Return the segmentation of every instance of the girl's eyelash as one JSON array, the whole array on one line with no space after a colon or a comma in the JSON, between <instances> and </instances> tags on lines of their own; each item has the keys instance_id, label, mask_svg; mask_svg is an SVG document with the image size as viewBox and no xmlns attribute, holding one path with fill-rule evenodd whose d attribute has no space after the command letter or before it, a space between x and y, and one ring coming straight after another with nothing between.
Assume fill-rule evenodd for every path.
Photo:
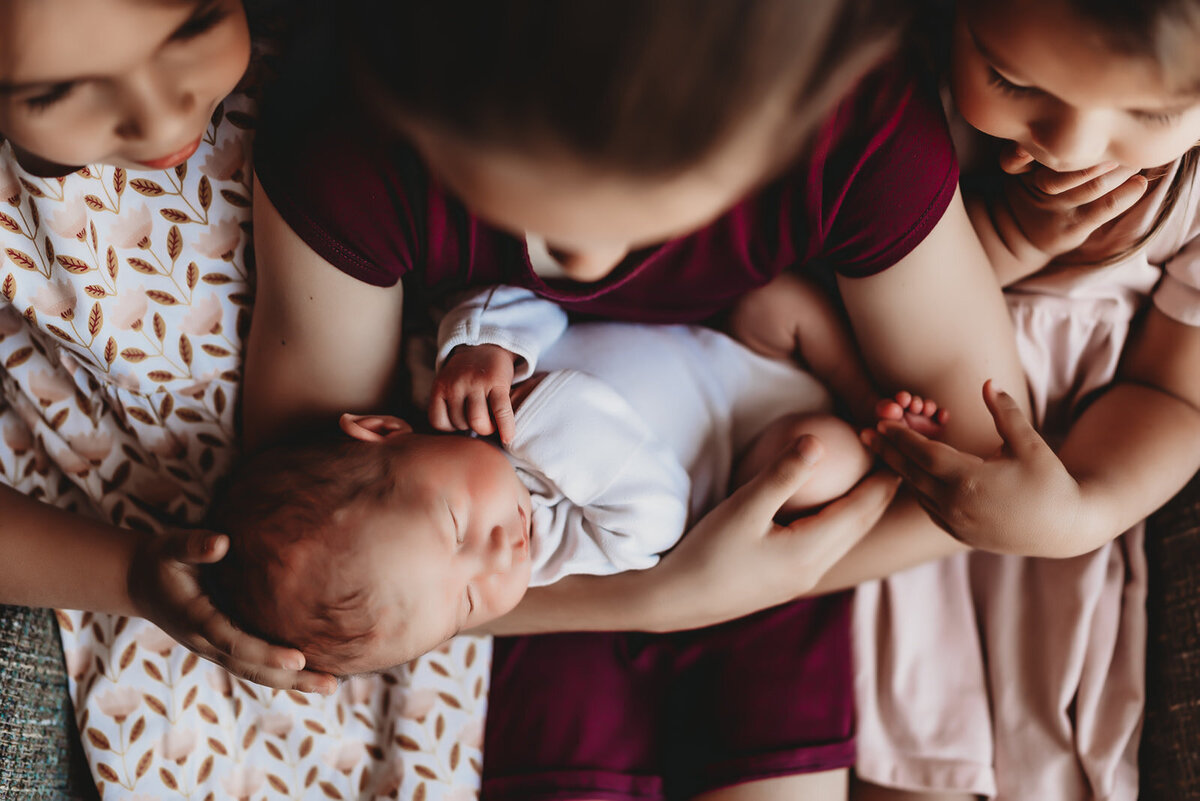
<instances>
[{"instance_id":1,"label":"girl's eyelash","mask_svg":"<svg viewBox=\"0 0 1200 801\"><path fill-rule=\"evenodd\" d=\"M1006 94L1016 97L1026 97L1038 94L1037 88L1014 84L993 68L989 68L989 82L991 86Z\"/></svg>"},{"instance_id":2,"label":"girl's eyelash","mask_svg":"<svg viewBox=\"0 0 1200 801\"><path fill-rule=\"evenodd\" d=\"M1172 124L1182 116L1182 111L1162 112L1135 111L1130 114L1141 122L1152 125L1168 125Z\"/></svg>"},{"instance_id":3,"label":"girl's eyelash","mask_svg":"<svg viewBox=\"0 0 1200 801\"><path fill-rule=\"evenodd\" d=\"M186 41L200 36L209 31L222 21L228 14L228 9L212 2L208 3L174 32L171 37L172 42Z\"/></svg>"},{"instance_id":4,"label":"girl's eyelash","mask_svg":"<svg viewBox=\"0 0 1200 801\"><path fill-rule=\"evenodd\" d=\"M39 95L27 98L23 101L32 111L41 111L55 104L69 95L76 85L73 81L54 85L47 91Z\"/></svg>"}]
</instances>

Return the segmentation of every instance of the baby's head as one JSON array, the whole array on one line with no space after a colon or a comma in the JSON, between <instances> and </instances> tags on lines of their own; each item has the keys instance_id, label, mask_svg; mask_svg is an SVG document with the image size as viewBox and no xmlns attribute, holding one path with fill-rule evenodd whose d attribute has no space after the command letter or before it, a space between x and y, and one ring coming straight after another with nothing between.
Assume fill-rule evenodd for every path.
<instances>
[{"instance_id":1,"label":"baby's head","mask_svg":"<svg viewBox=\"0 0 1200 801\"><path fill-rule=\"evenodd\" d=\"M247 460L231 478L227 491L214 505L210 525L230 535L230 554L206 571L206 581L217 602L240 624L270 640L300 648L311 668L341 675L373 671L400 664L432 649L459 632L483 624L511 610L523 596L529 582L529 494L501 451L487 442L456 435L414 433L406 423L392 416L344 416L339 440L275 448Z\"/></svg>"}]
</instances>

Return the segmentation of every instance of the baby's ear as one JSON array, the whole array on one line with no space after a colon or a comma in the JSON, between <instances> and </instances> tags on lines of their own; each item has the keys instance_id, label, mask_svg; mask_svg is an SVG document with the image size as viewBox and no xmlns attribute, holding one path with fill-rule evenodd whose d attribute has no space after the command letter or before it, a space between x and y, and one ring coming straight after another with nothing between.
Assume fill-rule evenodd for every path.
<instances>
[{"instance_id":1,"label":"baby's ear","mask_svg":"<svg viewBox=\"0 0 1200 801\"><path fill-rule=\"evenodd\" d=\"M348 435L356 439L366 442L381 442L394 436L412 433L413 429L408 423L400 418L390 415L357 415L346 413L341 416L339 424L342 430Z\"/></svg>"}]
</instances>

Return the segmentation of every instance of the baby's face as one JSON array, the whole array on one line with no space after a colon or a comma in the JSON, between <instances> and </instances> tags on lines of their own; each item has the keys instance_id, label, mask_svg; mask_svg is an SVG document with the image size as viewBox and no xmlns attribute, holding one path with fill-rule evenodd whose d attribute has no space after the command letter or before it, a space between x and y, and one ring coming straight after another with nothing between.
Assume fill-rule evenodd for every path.
<instances>
[{"instance_id":1,"label":"baby's face","mask_svg":"<svg viewBox=\"0 0 1200 801\"><path fill-rule=\"evenodd\" d=\"M364 516L356 546L381 613L364 654L352 664L339 666L342 673L364 672L394 666L432 649L460 632L486 623L510 611L524 595L530 578L529 544L531 511L529 494L500 450L485 442L460 436L405 434L389 444L402 464L399 474L405 477L389 507Z\"/></svg>"}]
</instances>

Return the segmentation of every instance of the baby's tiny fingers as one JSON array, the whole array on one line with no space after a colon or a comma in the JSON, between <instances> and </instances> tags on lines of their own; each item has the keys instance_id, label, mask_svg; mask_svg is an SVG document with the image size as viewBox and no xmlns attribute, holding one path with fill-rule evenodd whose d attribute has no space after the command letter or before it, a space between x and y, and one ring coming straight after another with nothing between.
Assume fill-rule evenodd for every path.
<instances>
[{"instance_id":1,"label":"baby's tiny fingers","mask_svg":"<svg viewBox=\"0 0 1200 801\"><path fill-rule=\"evenodd\" d=\"M512 439L515 432L514 414L511 403L511 392L505 387L495 387L488 396L497 431L503 443L509 443Z\"/></svg>"},{"instance_id":2,"label":"baby's tiny fingers","mask_svg":"<svg viewBox=\"0 0 1200 801\"><path fill-rule=\"evenodd\" d=\"M463 431L469 429L467 418L465 412L465 406L467 402L467 396L463 393L456 392L450 394L447 399L446 406L451 427L451 430Z\"/></svg>"},{"instance_id":3,"label":"baby's tiny fingers","mask_svg":"<svg viewBox=\"0 0 1200 801\"><path fill-rule=\"evenodd\" d=\"M491 435L495 430L493 426L487 400L482 391L471 392L467 399L467 417L470 429L480 435L485 436Z\"/></svg>"},{"instance_id":4,"label":"baby's tiny fingers","mask_svg":"<svg viewBox=\"0 0 1200 801\"><path fill-rule=\"evenodd\" d=\"M434 429L441 431L450 431L454 430L448 412L446 399L440 395L435 395L431 400L429 410L429 420Z\"/></svg>"}]
</instances>

